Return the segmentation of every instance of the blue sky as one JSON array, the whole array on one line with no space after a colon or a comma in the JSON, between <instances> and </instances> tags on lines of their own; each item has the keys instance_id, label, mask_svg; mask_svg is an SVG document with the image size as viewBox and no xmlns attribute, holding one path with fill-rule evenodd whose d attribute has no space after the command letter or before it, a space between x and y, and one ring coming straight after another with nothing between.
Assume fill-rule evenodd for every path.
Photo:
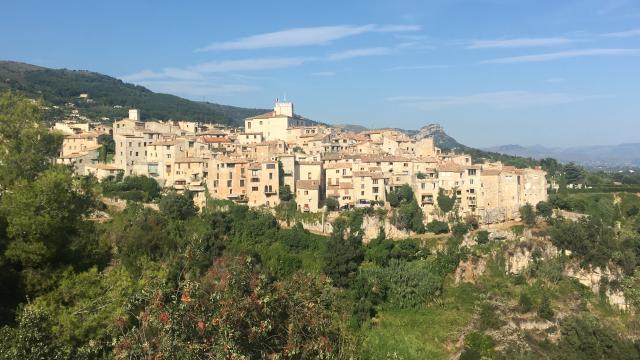
<instances>
[{"instance_id":1,"label":"blue sky","mask_svg":"<svg viewBox=\"0 0 640 360\"><path fill-rule=\"evenodd\" d=\"M274 99L286 97L295 102L297 112L310 118L330 123L349 123L375 127L400 127L412 129L431 123L440 123L456 139L473 147L506 144L565 146L640 142L640 2L636 0L513 0L275 1L105 1L101 2L6 0L0 14L0 59L22 61L56 68L89 69L160 91L195 99L248 107L270 107Z\"/></svg>"}]
</instances>

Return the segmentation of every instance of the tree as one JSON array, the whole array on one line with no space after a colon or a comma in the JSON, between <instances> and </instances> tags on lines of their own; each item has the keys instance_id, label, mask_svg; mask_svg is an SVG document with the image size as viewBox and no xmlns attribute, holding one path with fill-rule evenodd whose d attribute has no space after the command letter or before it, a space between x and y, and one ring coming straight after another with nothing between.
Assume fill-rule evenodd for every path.
<instances>
[{"instance_id":1,"label":"tree","mask_svg":"<svg viewBox=\"0 0 640 360\"><path fill-rule=\"evenodd\" d=\"M37 308L27 307L20 315L17 328L13 329L6 328L0 329L0 358L5 359L69 359L70 348L65 344L61 344L56 334L53 333L50 318L45 312Z\"/></svg>"},{"instance_id":2,"label":"tree","mask_svg":"<svg viewBox=\"0 0 640 360\"><path fill-rule=\"evenodd\" d=\"M108 162L108 156L115 154L115 142L112 135L102 134L97 137L98 143L103 146L99 150L99 157L100 161L104 162Z\"/></svg>"},{"instance_id":3,"label":"tree","mask_svg":"<svg viewBox=\"0 0 640 360\"><path fill-rule=\"evenodd\" d=\"M18 180L23 179L33 180L50 165L51 161L58 153L63 139L60 134L50 132L44 125L42 121L42 113L37 103L9 92L0 94L0 191L4 190Z\"/></svg>"},{"instance_id":4,"label":"tree","mask_svg":"<svg viewBox=\"0 0 640 360\"><path fill-rule=\"evenodd\" d=\"M289 185L281 185L279 188L279 199L286 202L291 200L295 197L291 190Z\"/></svg>"},{"instance_id":5,"label":"tree","mask_svg":"<svg viewBox=\"0 0 640 360\"><path fill-rule=\"evenodd\" d=\"M527 203L520 208L520 215L524 224L531 228L531 227L535 226L536 222L536 214L534 209L532 205L528 203Z\"/></svg>"},{"instance_id":6,"label":"tree","mask_svg":"<svg viewBox=\"0 0 640 360\"><path fill-rule=\"evenodd\" d=\"M570 163L564 166L564 177L567 184L580 184L584 183L585 178L584 169L574 163Z\"/></svg>"},{"instance_id":7,"label":"tree","mask_svg":"<svg viewBox=\"0 0 640 360\"><path fill-rule=\"evenodd\" d=\"M325 205L328 211L335 211L339 209L339 204L338 200L334 197L327 197L325 201Z\"/></svg>"},{"instance_id":8,"label":"tree","mask_svg":"<svg viewBox=\"0 0 640 360\"><path fill-rule=\"evenodd\" d=\"M159 208L162 214L173 220L185 220L196 215L197 210L189 193L179 194L174 191L170 191L167 195L163 196L159 202Z\"/></svg>"},{"instance_id":9,"label":"tree","mask_svg":"<svg viewBox=\"0 0 640 360\"><path fill-rule=\"evenodd\" d=\"M393 190L387 194L387 200L392 207L397 208L402 204L411 202L415 200L414 194L411 186L407 184L403 184L402 186Z\"/></svg>"},{"instance_id":10,"label":"tree","mask_svg":"<svg viewBox=\"0 0 640 360\"><path fill-rule=\"evenodd\" d=\"M450 212L454 207L456 199L455 190L452 195L453 196L447 196L444 190L445 189L440 188L437 198L437 204L441 211L445 214Z\"/></svg>"},{"instance_id":11,"label":"tree","mask_svg":"<svg viewBox=\"0 0 640 360\"><path fill-rule=\"evenodd\" d=\"M347 287L356 273L360 264L364 259L364 251L360 226L362 221L361 215L351 218L341 217L335 220L333 226L333 232L327 244L327 250L324 269L325 273L330 276L336 285L342 287Z\"/></svg>"},{"instance_id":12,"label":"tree","mask_svg":"<svg viewBox=\"0 0 640 360\"><path fill-rule=\"evenodd\" d=\"M424 233L423 215L423 211L414 199L408 202L404 201L402 202L394 217L393 222L396 227L401 230L409 230L418 233Z\"/></svg>"},{"instance_id":13,"label":"tree","mask_svg":"<svg viewBox=\"0 0 640 360\"><path fill-rule=\"evenodd\" d=\"M549 221L552 217L553 213L553 209L552 205L548 202L544 201L540 201L536 206L536 213L547 221Z\"/></svg>"},{"instance_id":14,"label":"tree","mask_svg":"<svg viewBox=\"0 0 640 360\"><path fill-rule=\"evenodd\" d=\"M33 181L19 180L12 186L11 191L4 194L0 200L0 214L5 217L7 225L6 231L8 242L4 255L6 259L21 269L22 282L28 292L32 294L42 291L50 287L57 270L69 265L79 268L91 266L97 262L101 263L105 262L107 249L101 247L95 235L93 224L85 219L95 207L96 201L91 182L72 177L71 170L65 167L55 167L46 171Z\"/></svg>"}]
</instances>

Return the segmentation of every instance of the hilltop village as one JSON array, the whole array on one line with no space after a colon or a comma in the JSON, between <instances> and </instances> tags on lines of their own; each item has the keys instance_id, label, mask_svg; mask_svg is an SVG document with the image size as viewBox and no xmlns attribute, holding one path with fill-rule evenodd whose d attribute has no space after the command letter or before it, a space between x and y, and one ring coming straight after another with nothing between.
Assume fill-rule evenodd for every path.
<instances>
[{"instance_id":1,"label":"hilltop village","mask_svg":"<svg viewBox=\"0 0 640 360\"><path fill-rule=\"evenodd\" d=\"M328 198L334 198L341 209L357 207L385 206L388 193L406 184L412 188L427 222L437 216L437 199L441 193L456 199L458 215L476 217L480 223L495 223L517 218L521 207L527 203L534 205L547 199L547 184L544 171L539 168L519 169L499 163L473 164L470 155L444 152L435 146L433 138L412 138L398 130L386 129L352 132L311 122L295 113L292 102L276 102L272 111L245 119L244 128L185 121L142 121L140 110L131 109L127 118L116 121L111 126L70 121L56 123L52 130L64 133L63 145L57 162L72 165L78 174L93 175L102 180L110 177L142 175L154 178L162 187L191 192L196 204L203 205L207 197L230 200L253 207L274 207L278 205L284 192L294 195L299 210L303 212L321 212ZM100 162L98 137L103 134L111 135L115 144L115 155L110 162Z\"/></svg>"}]
</instances>

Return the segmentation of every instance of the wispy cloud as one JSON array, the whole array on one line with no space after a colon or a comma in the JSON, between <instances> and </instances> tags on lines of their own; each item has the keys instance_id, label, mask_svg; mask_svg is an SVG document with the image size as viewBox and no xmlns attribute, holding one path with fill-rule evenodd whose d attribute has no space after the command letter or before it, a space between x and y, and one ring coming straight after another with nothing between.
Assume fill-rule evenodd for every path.
<instances>
[{"instance_id":1,"label":"wispy cloud","mask_svg":"<svg viewBox=\"0 0 640 360\"><path fill-rule=\"evenodd\" d=\"M623 38L636 37L640 36L640 29L633 29L627 31L617 32L605 33L600 36L606 37L613 38Z\"/></svg>"},{"instance_id":2,"label":"wispy cloud","mask_svg":"<svg viewBox=\"0 0 640 360\"><path fill-rule=\"evenodd\" d=\"M595 48L593 49L585 49L573 50L550 53L536 54L510 57L500 58L483 61L480 63L489 64L503 64L514 63L537 62L549 61L562 59L583 57L606 56L636 56L640 55L640 49L628 48L623 49L617 48Z\"/></svg>"},{"instance_id":3,"label":"wispy cloud","mask_svg":"<svg viewBox=\"0 0 640 360\"><path fill-rule=\"evenodd\" d=\"M488 92L468 95L456 96L397 96L388 98L387 100L408 107L424 110L436 110L446 108L454 108L472 106L482 106L501 109L531 107L557 105L600 98L610 97L610 95L580 95L561 93L546 93L523 91L503 91L499 92Z\"/></svg>"},{"instance_id":4,"label":"wispy cloud","mask_svg":"<svg viewBox=\"0 0 640 360\"><path fill-rule=\"evenodd\" d=\"M327 58L328 60L333 61L344 60L359 57L373 56L386 55L390 53L391 49L384 47L375 47L373 48L365 48L351 49L343 51L331 53Z\"/></svg>"},{"instance_id":5,"label":"wispy cloud","mask_svg":"<svg viewBox=\"0 0 640 360\"><path fill-rule=\"evenodd\" d=\"M149 80L138 82L138 84L146 87L156 92L174 94L180 95L192 98L197 98L211 96L227 95L254 91L258 89L256 86L244 84L236 84L218 83L214 80L189 81L179 80Z\"/></svg>"},{"instance_id":6,"label":"wispy cloud","mask_svg":"<svg viewBox=\"0 0 640 360\"><path fill-rule=\"evenodd\" d=\"M500 48L539 47L541 47L561 45L570 43L574 40L564 37L548 37L546 38L523 38L505 39L483 40L474 40L466 47L469 49L477 49Z\"/></svg>"},{"instance_id":7,"label":"wispy cloud","mask_svg":"<svg viewBox=\"0 0 640 360\"><path fill-rule=\"evenodd\" d=\"M370 24L361 26L353 25L346 25L314 27L294 28L280 31L258 34L230 41L213 43L197 50L198 51L235 50L260 49L267 48L306 46L313 45L324 45L340 39L367 33L390 33L418 31L421 27L414 25L381 25Z\"/></svg>"},{"instance_id":8,"label":"wispy cloud","mask_svg":"<svg viewBox=\"0 0 640 360\"><path fill-rule=\"evenodd\" d=\"M203 78L204 74L213 73L228 73L242 71L252 71L292 67L301 65L306 62L315 60L312 58L290 57L284 57L280 58L257 58L230 60L202 63L184 68L166 68L159 71L145 70L132 74L119 77L124 80L133 82L149 80L169 79L190 80Z\"/></svg>"},{"instance_id":9,"label":"wispy cloud","mask_svg":"<svg viewBox=\"0 0 640 360\"><path fill-rule=\"evenodd\" d=\"M315 72L310 75L321 77L330 77L335 75L335 72L331 71L322 71L318 72Z\"/></svg>"},{"instance_id":10,"label":"wispy cloud","mask_svg":"<svg viewBox=\"0 0 640 360\"><path fill-rule=\"evenodd\" d=\"M251 71L268 69L285 68L302 65L303 63L314 60L313 58L295 57L281 57L279 58L254 58L234 60L218 61L203 63L190 67L191 70L199 72L210 73L217 73L241 71Z\"/></svg>"},{"instance_id":11,"label":"wispy cloud","mask_svg":"<svg viewBox=\"0 0 640 360\"><path fill-rule=\"evenodd\" d=\"M389 71L395 71L414 70L426 70L449 68L449 65L410 65L408 66L397 66L386 69Z\"/></svg>"}]
</instances>

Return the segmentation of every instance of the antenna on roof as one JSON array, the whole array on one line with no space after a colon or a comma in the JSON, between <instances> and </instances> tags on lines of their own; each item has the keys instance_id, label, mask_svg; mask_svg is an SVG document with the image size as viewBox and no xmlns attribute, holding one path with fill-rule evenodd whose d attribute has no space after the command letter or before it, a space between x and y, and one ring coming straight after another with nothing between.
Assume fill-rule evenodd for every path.
<instances>
[{"instance_id":1,"label":"antenna on roof","mask_svg":"<svg viewBox=\"0 0 640 360\"><path fill-rule=\"evenodd\" d=\"M286 92L284 92L283 97L284 100L282 101L286 102L287 101L286 98Z\"/></svg>"}]
</instances>

